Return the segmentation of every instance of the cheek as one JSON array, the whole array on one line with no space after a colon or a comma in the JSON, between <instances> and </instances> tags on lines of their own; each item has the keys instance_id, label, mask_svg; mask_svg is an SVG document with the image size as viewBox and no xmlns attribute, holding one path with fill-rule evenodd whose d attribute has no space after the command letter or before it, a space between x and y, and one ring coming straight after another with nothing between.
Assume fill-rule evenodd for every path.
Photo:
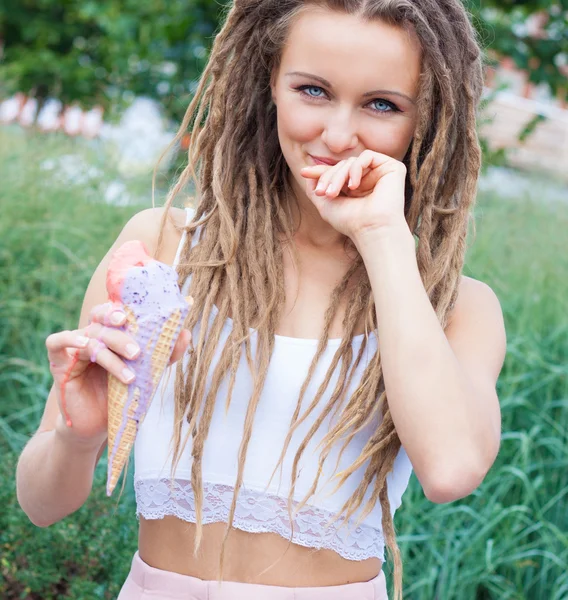
<instances>
[{"instance_id":1,"label":"cheek","mask_svg":"<svg viewBox=\"0 0 568 600\"><path fill-rule=\"evenodd\" d=\"M410 145L414 131L414 123L410 119L403 121L399 119L393 119L389 121L386 118L384 123L380 123L361 140L366 148L392 157L400 161L402 161Z\"/></svg>"},{"instance_id":2,"label":"cheek","mask_svg":"<svg viewBox=\"0 0 568 600\"><path fill-rule=\"evenodd\" d=\"M321 135L321 130L317 113L311 107L288 98L279 103L277 110L278 130L280 141L283 146L295 143L304 143L312 140L319 135Z\"/></svg>"}]
</instances>

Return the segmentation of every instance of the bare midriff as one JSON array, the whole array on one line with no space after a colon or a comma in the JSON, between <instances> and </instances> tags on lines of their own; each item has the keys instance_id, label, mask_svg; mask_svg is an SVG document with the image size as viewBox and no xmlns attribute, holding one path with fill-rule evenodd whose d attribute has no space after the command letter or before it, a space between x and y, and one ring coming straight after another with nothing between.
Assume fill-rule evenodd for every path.
<instances>
[{"instance_id":1,"label":"bare midriff","mask_svg":"<svg viewBox=\"0 0 568 600\"><path fill-rule=\"evenodd\" d=\"M275 533L251 533L233 528L227 540L224 564L223 580L286 587L303 587L330 586L369 581L378 575L382 566L381 560L377 558L356 561L345 559L334 551L325 549L317 550L294 544ZM226 526L225 522L204 525L201 547L196 558L193 553L196 526L173 516L167 516L163 519L147 520L140 516L139 543L139 554L141 559L154 568L192 576L204 580L215 580L218 576L220 550ZM264 570L280 558L279 562L266 571Z\"/></svg>"},{"instance_id":2,"label":"bare midriff","mask_svg":"<svg viewBox=\"0 0 568 600\"><path fill-rule=\"evenodd\" d=\"M382 567L381 559L374 558L358 561L345 559L332 550L317 550L294 544L276 533L251 533L233 528L227 540L224 565L223 580L287 587L305 587L330 586L369 581L378 575ZM196 525L168 515L164 519L147 520L140 516L139 545L140 558L154 568L196 577L203 580L217 580L220 551L226 527L226 523L213 523L204 526L201 546L196 558L193 554ZM323 317L329 303L329 295L337 284L338 278L350 265L345 260L342 247L331 255L327 248L318 261L316 251L304 252L302 278L298 280L298 270L290 261L288 253L284 253L284 267L287 303L283 310L283 317L277 333L284 336L318 339L323 327ZM330 329L329 338L341 338L345 306L341 306ZM173 262L180 236L172 233L165 253L160 259L169 264ZM179 226L183 225L186 212L175 208ZM354 335L365 332L364 320L362 315ZM214 304L222 306L222 291Z\"/></svg>"}]
</instances>

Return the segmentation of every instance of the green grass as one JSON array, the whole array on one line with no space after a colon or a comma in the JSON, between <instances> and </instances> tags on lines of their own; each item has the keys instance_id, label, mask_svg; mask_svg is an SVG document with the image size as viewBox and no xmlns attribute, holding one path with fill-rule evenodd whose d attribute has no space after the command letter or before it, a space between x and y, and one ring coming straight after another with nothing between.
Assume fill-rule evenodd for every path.
<instances>
[{"instance_id":1,"label":"green grass","mask_svg":"<svg viewBox=\"0 0 568 600\"><path fill-rule=\"evenodd\" d=\"M490 285L500 298L505 315L509 348L498 386L503 415L503 432L500 455L481 487L465 500L438 506L426 500L414 475L395 520L405 564L405 598L409 600L567 600L568 594L568 254L566 244L568 205L541 202L537 185L533 196L510 201L494 196L481 196L476 211L477 236L468 254L465 273ZM151 204L149 176L129 183L138 195L145 189L147 202L123 208L106 205L102 199L103 183L116 177L112 164L94 147L60 136L40 136L6 127L0 130L1 187L0 256L0 447L4 459L0 479L4 511L0 511L0 598L14 598L115 598L128 570L138 533L130 478L119 506L104 496L105 460L98 465L94 494L80 511L46 530L33 527L17 505L13 480L17 454L38 425L51 381L43 340L53 331L76 327L83 293L93 270L130 215ZM39 167L44 159L75 153L104 171L103 181L75 186L58 183Z\"/></svg>"}]
</instances>

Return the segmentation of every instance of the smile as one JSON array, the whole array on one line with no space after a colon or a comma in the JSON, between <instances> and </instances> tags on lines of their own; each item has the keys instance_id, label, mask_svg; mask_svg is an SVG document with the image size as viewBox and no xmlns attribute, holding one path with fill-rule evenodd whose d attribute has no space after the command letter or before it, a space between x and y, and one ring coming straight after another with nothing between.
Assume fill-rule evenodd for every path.
<instances>
[{"instance_id":1,"label":"smile","mask_svg":"<svg viewBox=\"0 0 568 600\"><path fill-rule=\"evenodd\" d=\"M338 163L339 161L332 159L321 157L315 157L311 155L309 155L316 164L321 164L330 165L332 166Z\"/></svg>"}]
</instances>

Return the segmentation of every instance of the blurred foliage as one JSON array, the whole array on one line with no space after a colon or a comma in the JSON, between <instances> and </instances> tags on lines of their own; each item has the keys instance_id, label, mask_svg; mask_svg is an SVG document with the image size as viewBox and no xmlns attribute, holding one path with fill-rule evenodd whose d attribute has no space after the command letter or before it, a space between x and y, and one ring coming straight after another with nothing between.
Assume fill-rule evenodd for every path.
<instances>
[{"instance_id":1,"label":"blurred foliage","mask_svg":"<svg viewBox=\"0 0 568 600\"><path fill-rule=\"evenodd\" d=\"M482 44L495 55L509 57L513 59L517 67L527 71L531 82L537 84L545 83L554 95L560 90L566 90L566 68L568 68L568 0L465 0L472 14L474 23L480 34ZM527 31L527 21L531 16L541 20L541 36L532 36Z\"/></svg>"},{"instance_id":2,"label":"blurred foliage","mask_svg":"<svg viewBox=\"0 0 568 600\"><path fill-rule=\"evenodd\" d=\"M70 517L47 528L39 528L33 525L17 503L15 473L18 455L13 452L5 452L0 463L0 499L3 509L0 514L0 598L7 600L25 599L30 600L115 600L128 573L133 555L137 548L135 509L132 497L118 502L119 489L112 498L107 498L105 490L106 472L106 461L101 461L96 469L93 490L86 505L77 511Z\"/></svg>"},{"instance_id":3,"label":"blurred foliage","mask_svg":"<svg viewBox=\"0 0 568 600\"><path fill-rule=\"evenodd\" d=\"M41 101L50 95L66 103L78 100L85 109L99 103L107 109L126 103L138 94L159 99L170 116L180 121L205 62L223 7L219 2L204 0L99 0L3 0L0 4L0 39L4 41L3 59L0 65L0 82L6 94L18 91L37 96Z\"/></svg>"},{"instance_id":4,"label":"blurred foliage","mask_svg":"<svg viewBox=\"0 0 568 600\"><path fill-rule=\"evenodd\" d=\"M180 122L207 58L214 35L228 5L218 0L98 0L0 0L0 39L4 44L0 72L0 84L7 95L19 91L37 96L41 101L48 96L55 96L65 103L79 101L85 109L97 103L118 110L137 94L159 99L169 116ZM568 0L466 0L483 44L498 53L512 57L517 65L529 71L531 82L545 82L555 94L566 80L558 68L566 62L568 33L567 19ZM531 38L522 31L527 17L537 11L546 16L546 39Z\"/></svg>"}]
</instances>

